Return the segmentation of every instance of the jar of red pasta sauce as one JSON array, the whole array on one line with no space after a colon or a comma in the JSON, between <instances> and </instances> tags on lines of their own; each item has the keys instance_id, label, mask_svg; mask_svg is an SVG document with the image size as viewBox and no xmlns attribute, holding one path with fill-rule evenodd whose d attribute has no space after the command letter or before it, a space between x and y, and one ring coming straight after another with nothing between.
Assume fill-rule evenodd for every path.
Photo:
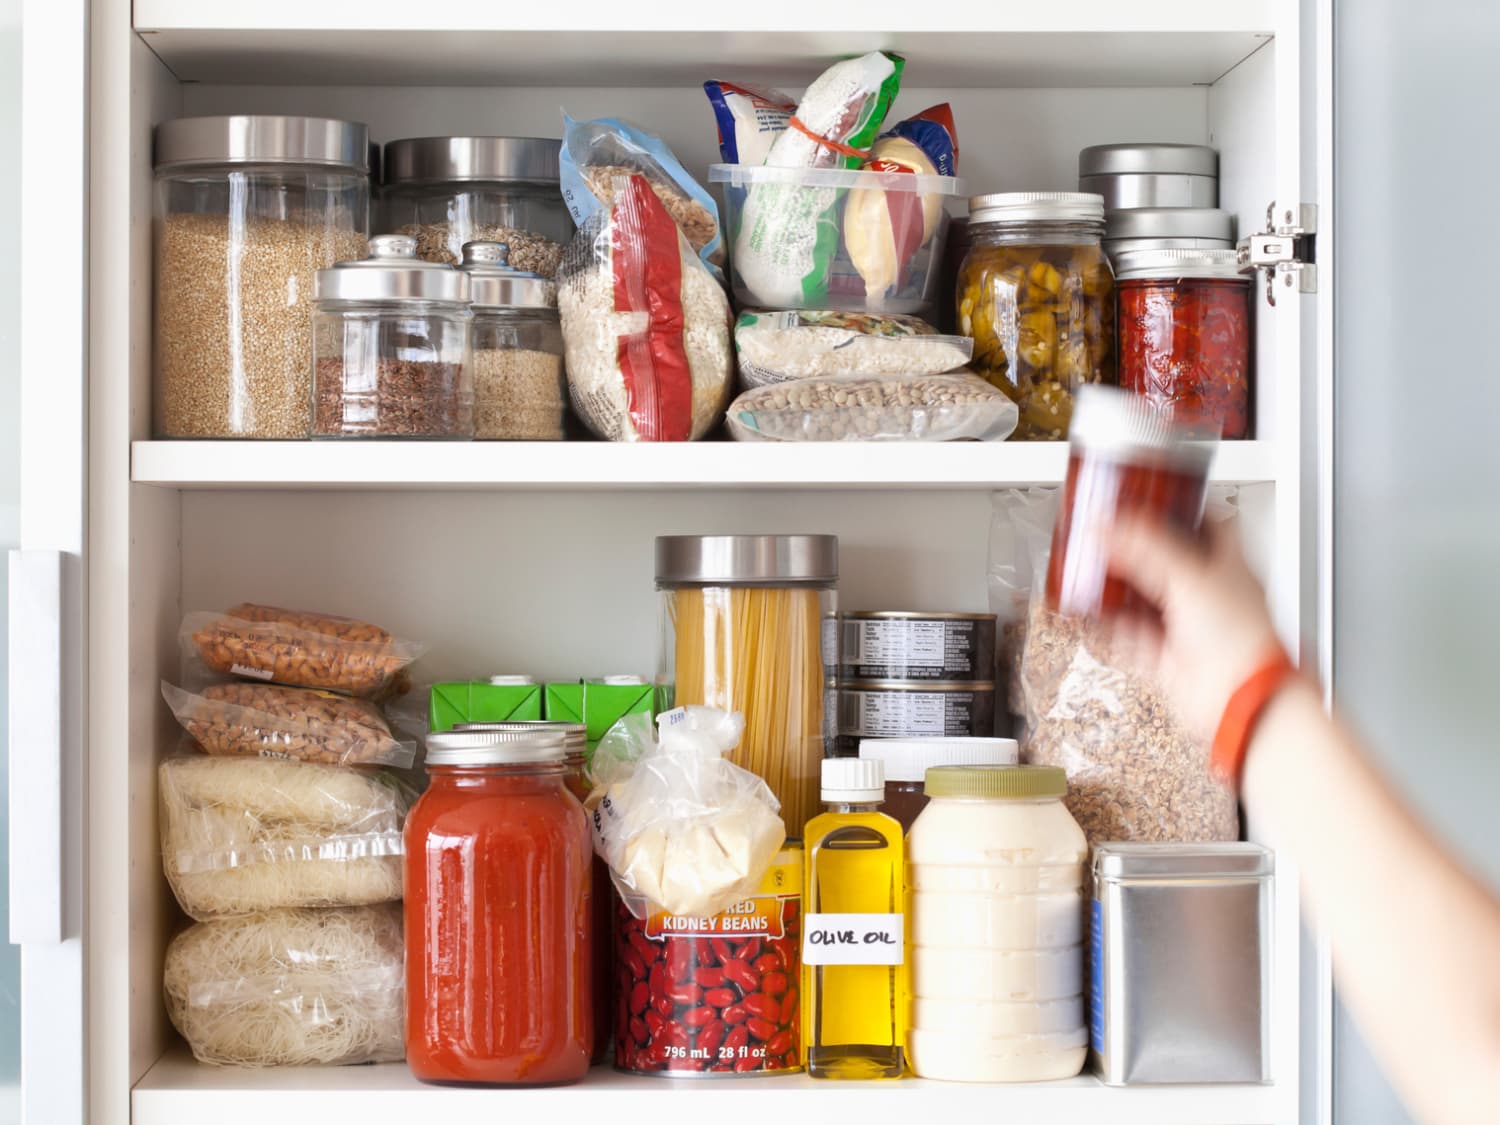
<instances>
[{"instance_id":1,"label":"jar of red pasta sauce","mask_svg":"<svg viewBox=\"0 0 1500 1125\"><path fill-rule=\"evenodd\" d=\"M1252 279L1239 273L1235 249L1159 248L1125 252L1116 256L1120 385L1146 398L1195 436L1241 439L1250 435Z\"/></svg>"},{"instance_id":2,"label":"jar of red pasta sauce","mask_svg":"<svg viewBox=\"0 0 1500 1125\"><path fill-rule=\"evenodd\" d=\"M590 1061L597 1064L607 1060L611 1038L611 1013L613 1008L611 987L612 887L607 865L596 854L592 856L592 906L591 929L592 954L590 990L594 1028L594 1038ZM459 723L450 728L455 731L510 730L554 730L564 735L564 784L580 803L586 800L592 788L588 766L587 725L580 723L512 720L486 723Z\"/></svg>"},{"instance_id":3,"label":"jar of red pasta sauce","mask_svg":"<svg viewBox=\"0 0 1500 1125\"><path fill-rule=\"evenodd\" d=\"M1081 389L1072 421L1069 464L1053 534L1046 587L1049 608L1064 615L1098 618L1124 612L1152 612L1150 605L1126 583L1108 573L1109 537L1118 516L1126 512L1140 513L1194 534L1201 523L1209 467L1215 443L1188 440L1188 430L1175 424L1168 412L1141 396L1121 389L1091 386Z\"/></svg>"},{"instance_id":4,"label":"jar of red pasta sauce","mask_svg":"<svg viewBox=\"0 0 1500 1125\"><path fill-rule=\"evenodd\" d=\"M429 735L426 762L431 784L409 813L405 829L406 1051L408 1065L419 1080L440 1083L512 1085L564 1084L583 1078L589 1066L593 1035L589 995L591 894L590 836L581 805L565 784L565 735L555 730L445 732Z\"/></svg>"}]
</instances>

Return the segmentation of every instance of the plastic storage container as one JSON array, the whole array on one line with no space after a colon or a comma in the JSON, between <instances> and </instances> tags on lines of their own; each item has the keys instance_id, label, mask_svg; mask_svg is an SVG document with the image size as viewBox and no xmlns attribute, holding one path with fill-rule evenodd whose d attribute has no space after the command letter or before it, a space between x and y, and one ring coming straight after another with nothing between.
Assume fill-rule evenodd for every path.
<instances>
[{"instance_id":1,"label":"plastic storage container","mask_svg":"<svg viewBox=\"0 0 1500 1125\"><path fill-rule=\"evenodd\" d=\"M1101 194L1108 210L1163 207L1214 208L1218 207L1218 153L1208 146L1162 143L1130 143L1090 146L1081 150L1079 160L1079 191Z\"/></svg>"},{"instance_id":2,"label":"plastic storage container","mask_svg":"<svg viewBox=\"0 0 1500 1125\"><path fill-rule=\"evenodd\" d=\"M464 245L462 271L470 278L470 299L474 314L472 364L476 439L562 440L567 409L567 390L563 362L563 346L555 283L538 274L519 270L509 264L509 247L504 243L474 242Z\"/></svg>"},{"instance_id":3,"label":"plastic storage container","mask_svg":"<svg viewBox=\"0 0 1500 1125\"><path fill-rule=\"evenodd\" d=\"M943 201L962 192L962 180L949 176L749 165L714 164L709 169L709 182L725 184L725 222L730 235L730 273L736 299L744 307L780 309L802 308L926 314L934 308L944 285L942 266L948 220ZM849 242L885 236L885 232L847 229L844 220L846 203L857 192L883 192L895 200L888 208L898 266L895 283L872 293L850 257Z\"/></svg>"},{"instance_id":4,"label":"plastic storage container","mask_svg":"<svg viewBox=\"0 0 1500 1125\"><path fill-rule=\"evenodd\" d=\"M1138 208L1107 213L1103 248L1118 272L1118 256L1123 253L1146 249L1234 249L1236 241L1234 216L1226 211L1207 208Z\"/></svg>"},{"instance_id":5,"label":"plastic storage container","mask_svg":"<svg viewBox=\"0 0 1500 1125\"><path fill-rule=\"evenodd\" d=\"M469 283L467 275L451 267L422 261L415 257L415 238L384 234L370 240L368 259L340 263L316 274L313 322L313 436L344 438L472 438L474 425L470 359Z\"/></svg>"},{"instance_id":6,"label":"plastic storage container","mask_svg":"<svg viewBox=\"0 0 1500 1125\"><path fill-rule=\"evenodd\" d=\"M275 116L226 116L177 119L157 126L154 145L155 184L154 431L158 438L306 438L311 422L309 365L313 282L315 271L363 254L369 226L368 132L363 124L318 118Z\"/></svg>"},{"instance_id":7,"label":"plastic storage container","mask_svg":"<svg viewBox=\"0 0 1500 1125\"><path fill-rule=\"evenodd\" d=\"M1083 990L1083 866L1089 852L1084 835L1061 801L1067 787L1063 769L1043 766L943 766L928 770L925 790L930 800L907 836L912 1006L909 1040L912 1070L920 1077L973 1082L1041 1081L1076 1076L1084 1064L1088 1040Z\"/></svg>"},{"instance_id":8,"label":"plastic storage container","mask_svg":"<svg viewBox=\"0 0 1500 1125\"><path fill-rule=\"evenodd\" d=\"M431 784L409 813L405 829L405 902L407 1017L406 1058L413 1075L427 1082L531 1085L573 1082L588 1072L593 1033L589 999L590 961L591 841L582 807L565 785L564 735L554 731L473 731L429 735L426 762Z\"/></svg>"},{"instance_id":9,"label":"plastic storage container","mask_svg":"<svg viewBox=\"0 0 1500 1125\"><path fill-rule=\"evenodd\" d=\"M1252 280L1240 273L1235 249L1152 249L1129 252L1116 257L1121 388L1140 394L1194 436L1242 439L1250 436Z\"/></svg>"},{"instance_id":10,"label":"plastic storage container","mask_svg":"<svg viewBox=\"0 0 1500 1125\"><path fill-rule=\"evenodd\" d=\"M837 652L823 651L821 622L836 609L838 538L826 535L659 536L656 541L656 583L659 594L659 710L701 703L745 714L744 737L729 759L763 778L781 804L780 813L792 837L818 809L821 761L832 726L832 689L826 686L837 669Z\"/></svg>"},{"instance_id":11,"label":"plastic storage container","mask_svg":"<svg viewBox=\"0 0 1500 1125\"><path fill-rule=\"evenodd\" d=\"M508 244L513 267L554 278L564 245L572 238L573 224L561 195L559 183L560 141L554 139L472 136L412 138L389 142L385 147L382 207L385 228L417 237L420 258L453 265L461 262L463 244L472 241L494 241Z\"/></svg>"},{"instance_id":12,"label":"plastic storage container","mask_svg":"<svg viewBox=\"0 0 1500 1125\"><path fill-rule=\"evenodd\" d=\"M1151 613L1151 607L1125 582L1108 574L1108 536L1119 513L1127 511L1148 515L1192 533L1202 519L1208 471L1214 448L1213 443L1190 443L1166 414L1139 396L1114 388L1088 388L1080 397L1071 443L1069 464L1053 534L1046 583L1047 608L1069 616L1093 617L1128 611Z\"/></svg>"},{"instance_id":13,"label":"plastic storage container","mask_svg":"<svg viewBox=\"0 0 1500 1125\"><path fill-rule=\"evenodd\" d=\"M1008 394L1020 407L1020 419L1012 440L1051 440L1067 438L1075 392L1084 384L1116 382L1113 274L1100 242L1104 226L1103 203L1096 194L1034 192L980 196L970 200L970 249L959 272L957 316L959 331L975 340L972 369Z\"/></svg>"},{"instance_id":14,"label":"plastic storage container","mask_svg":"<svg viewBox=\"0 0 1500 1125\"><path fill-rule=\"evenodd\" d=\"M1013 738L955 737L947 738L872 739L860 742L859 758L883 761L885 781L883 811L900 823L904 831L909 831L917 817L928 804L925 788L926 770L932 767L950 765L1015 765L1018 761L1018 744Z\"/></svg>"}]
</instances>

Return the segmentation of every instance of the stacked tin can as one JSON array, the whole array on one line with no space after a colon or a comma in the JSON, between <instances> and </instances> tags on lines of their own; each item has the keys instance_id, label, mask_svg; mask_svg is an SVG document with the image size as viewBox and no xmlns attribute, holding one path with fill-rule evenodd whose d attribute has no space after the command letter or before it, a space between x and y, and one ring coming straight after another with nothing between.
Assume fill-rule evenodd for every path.
<instances>
[{"instance_id":1,"label":"stacked tin can","mask_svg":"<svg viewBox=\"0 0 1500 1125\"><path fill-rule=\"evenodd\" d=\"M841 613L837 620L839 667L836 746L838 755L857 755L861 740L873 738L948 737L985 737L994 734L996 617L983 614L877 611Z\"/></svg>"}]
</instances>

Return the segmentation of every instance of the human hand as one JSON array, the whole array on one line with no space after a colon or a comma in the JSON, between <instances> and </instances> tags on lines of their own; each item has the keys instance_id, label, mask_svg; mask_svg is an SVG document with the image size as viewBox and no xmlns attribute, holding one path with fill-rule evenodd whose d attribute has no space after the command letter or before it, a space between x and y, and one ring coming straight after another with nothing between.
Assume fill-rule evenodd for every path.
<instances>
[{"instance_id":1,"label":"human hand","mask_svg":"<svg viewBox=\"0 0 1500 1125\"><path fill-rule=\"evenodd\" d=\"M1211 740L1232 694L1279 646L1261 585L1248 567L1234 532L1225 524L1208 525L1206 544L1188 538L1176 529L1123 513L1111 534L1110 569L1160 610L1160 619L1137 616L1120 618L1113 623L1116 652L1136 669L1156 680L1190 734L1204 742Z\"/></svg>"}]
</instances>

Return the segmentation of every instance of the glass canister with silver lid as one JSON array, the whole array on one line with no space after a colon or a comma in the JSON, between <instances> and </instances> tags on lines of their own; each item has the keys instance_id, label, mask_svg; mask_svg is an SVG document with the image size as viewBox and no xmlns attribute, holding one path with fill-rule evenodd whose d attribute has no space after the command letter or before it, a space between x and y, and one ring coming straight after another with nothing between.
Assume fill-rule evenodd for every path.
<instances>
[{"instance_id":1,"label":"glass canister with silver lid","mask_svg":"<svg viewBox=\"0 0 1500 1125\"><path fill-rule=\"evenodd\" d=\"M159 438L307 438L310 422L309 357L314 273L363 253L368 232L369 181L367 128L362 124L322 118L266 115L179 118L158 125L154 139L154 433Z\"/></svg>"},{"instance_id":2,"label":"glass canister with silver lid","mask_svg":"<svg viewBox=\"0 0 1500 1125\"><path fill-rule=\"evenodd\" d=\"M317 273L313 319L313 433L314 437L465 439L473 437L473 397L470 368L470 330L468 277L454 267L418 260L414 237L384 234L369 240L369 258L341 263Z\"/></svg>"},{"instance_id":3,"label":"glass canister with silver lid","mask_svg":"<svg viewBox=\"0 0 1500 1125\"><path fill-rule=\"evenodd\" d=\"M479 439L526 440L562 440L567 409L567 389L563 363L563 346L555 283L535 273L518 270L509 264L509 247L504 243L474 242L464 244L462 271L470 278L470 297L473 310L473 370L475 437Z\"/></svg>"},{"instance_id":4,"label":"glass canister with silver lid","mask_svg":"<svg viewBox=\"0 0 1500 1125\"><path fill-rule=\"evenodd\" d=\"M546 138L463 136L401 139L387 143L384 154L383 221L387 229L417 237L419 258L456 265L461 262L464 243L487 240L507 244L513 267L553 279L564 247L572 236L573 224L561 194L559 178L560 141Z\"/></svg>"}]
</instances>

